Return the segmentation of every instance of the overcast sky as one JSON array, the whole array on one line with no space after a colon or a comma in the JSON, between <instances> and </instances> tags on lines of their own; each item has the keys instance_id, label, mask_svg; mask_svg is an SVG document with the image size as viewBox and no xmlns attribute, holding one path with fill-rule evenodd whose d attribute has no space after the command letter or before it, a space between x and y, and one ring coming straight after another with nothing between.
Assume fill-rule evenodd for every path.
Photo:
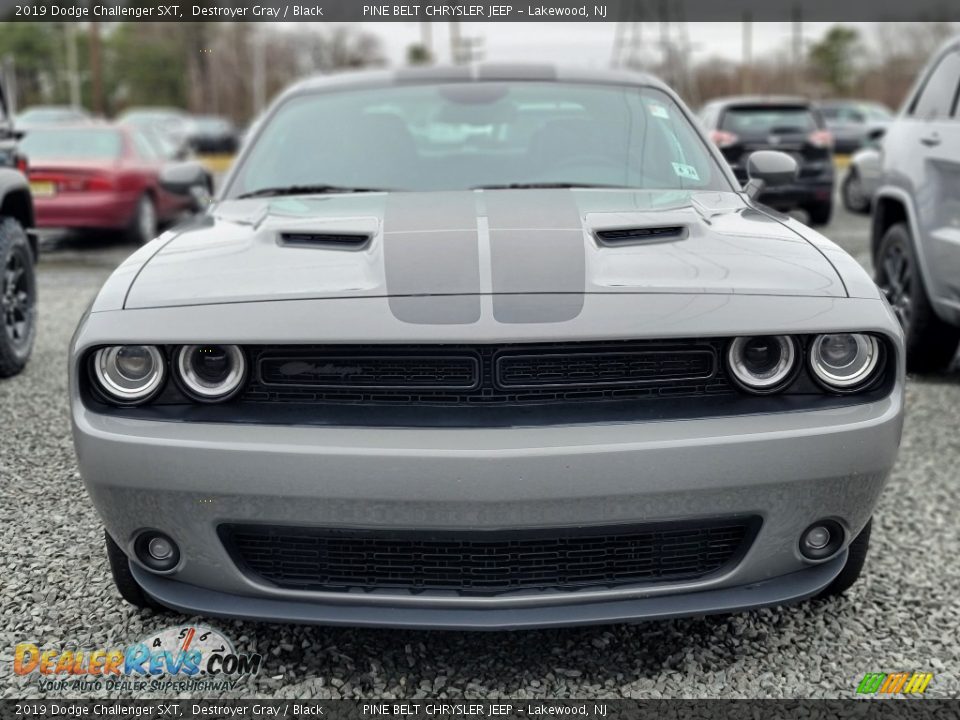
<instances>
[{"instance_id":1,"label":"overcast sky","mask_svg":"<svg viewBox=\"0 0 960 720\"><path fill-rule=\"evenodd\" d=\"M526 23L460 23L461 35L482 38L485 61L541 61L602 67L610 64L616 23ZM723 23L691 22L686 26L695 59L718 56L734 60L741 59L743 44L742 24L738 22ZM391 64L404 62L406 48L420 39L420 23L363 23L363 27L381 36ZM790 47L792 28L789 22L753 23L753 45L755 58ZM432 23L434 49L440 62L449 61L449 31L447 23ZM802 24L804 42L808 44L817 41L834 23L811 23ZM659 38L659 23L645 23L643 38L654 47ZM872 36L872 23L845 23L859 28L867 40Z\"/></svg>"}]
</instances>

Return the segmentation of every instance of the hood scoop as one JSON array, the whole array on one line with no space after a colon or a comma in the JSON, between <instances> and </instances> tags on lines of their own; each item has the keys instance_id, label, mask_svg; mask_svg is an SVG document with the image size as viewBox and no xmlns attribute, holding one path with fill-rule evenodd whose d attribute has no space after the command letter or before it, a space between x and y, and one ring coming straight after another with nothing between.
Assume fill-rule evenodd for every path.
<instances>
[{"instance_id":1,"label":"hood scoop","mask_svg":"<svg viewBox=\"0 0 960 720\"><path fill-rule=\"evenodd\" d=\"M368 233L342 232L312 232L299 231L295 232L283 232L279 234L278 244L285 247L329 249L340 250L359 250L365 248L371 241L372 235Z\"/></svg>"},{"instance_id":2,"label":"hood scoop","mask_svg":"<svg viewBox=\"0 0 960 720\"><path fill-rule=\"evenodd\" d=\"M678 241L688 238L688 229L686 225L666 225L664 226L652 226L600 229L595 229L594 234L598 242L602 245L619 247L629 245Z\"/></svg>"}]
</instances>

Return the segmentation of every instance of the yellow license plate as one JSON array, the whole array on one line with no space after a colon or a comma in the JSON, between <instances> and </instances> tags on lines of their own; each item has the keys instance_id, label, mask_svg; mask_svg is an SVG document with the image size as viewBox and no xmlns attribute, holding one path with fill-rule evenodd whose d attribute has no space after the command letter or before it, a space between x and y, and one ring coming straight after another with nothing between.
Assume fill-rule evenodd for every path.
<instances>
[{"instance_id":1,"label":"yellow license plate","mask_svg":"<svg viewBox=\"0 0 960 720\"><path fill-rule=\"evenodd\" d=\"M52 182L31 182L30 185L31 193L35 196L44 196L48 197L56 194L56 185Z\"/></svg>"}]
</instances>

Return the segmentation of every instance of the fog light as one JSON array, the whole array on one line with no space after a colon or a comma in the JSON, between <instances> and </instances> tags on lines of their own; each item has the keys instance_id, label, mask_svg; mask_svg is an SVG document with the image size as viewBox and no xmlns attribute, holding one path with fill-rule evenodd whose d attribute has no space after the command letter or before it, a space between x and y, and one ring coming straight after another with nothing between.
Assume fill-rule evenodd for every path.
<instances>
[{"instance_id":1,"label":"fog light","mask_svg":"<svg viewBox=\"0 0 960 720\"><path fill-rule=\"evenodd\" d=\"M815 526L806 533L804 540L806 547L815 550L819 550L827 546L831 538L831 534L828 528L821 526ZM153 555L153 548L151 543L151 552Z\"/></svg>"},{"instance_id":2,"label":"fog light","mask_svg":"<svg viewBox=\"0 0 960 720\"><path fill-rule=\"evenodd\" d=\"M174 554L174 550L170 542L166 538L157 536L151 539L148 544L148 551L151 557L158 561L165 561Z\"/></svg>"},{"instance_id":3,"label":"fog light","mask_svg":"<svg viewBox=\"0 0 960 720\"><path fill-rule=\"evenodd\" d=\"M842 527L836 522L832 520L821 520L808 527L802 534L800 540L800 551L807 559L820 560L829 558L842 548L844 535Z\"/></svg>"},{"instance_id":4,"label":"fog light","mask_svg":"<svg viewBox=\"0 0 960 720\"><path fill-rule=\"evenodd\" d=\"M134 549L137 557L143 565L152 570L159 572L166 572L176 567L180 559L180 552L175 542L164 534L157 531L147 531L140 534L135 541Z\"/></svg>"}]
</instances>

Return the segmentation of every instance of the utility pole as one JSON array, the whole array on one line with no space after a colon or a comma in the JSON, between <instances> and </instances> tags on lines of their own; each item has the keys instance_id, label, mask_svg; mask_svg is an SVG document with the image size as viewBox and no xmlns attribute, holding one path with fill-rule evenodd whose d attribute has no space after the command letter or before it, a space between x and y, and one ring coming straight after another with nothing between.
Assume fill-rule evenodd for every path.
<instances>
[{"instance_id":1,"label":"utility pole","mask_svg":"<svg viewBox=\"0 0 960 720\"><path fill-rule=\"evenodd\" d=\"M266 64L265 55L266 50L265 28L258 24L254 24L253 53L253 90L252 94L253 100L253 114L255 119L260 115L264 107L266 99L266 77L265 68Z\"/></svg>"},{"instance_id":2,"label":"utility pole","mask_svg":"<svg viewBox=\"0 0 960 720\"><path fill-rule=\"evenodd\" d=\"M4 82L5 95L7 110L11 117L16 114L18 107L18 101L16 77L15 58L11 53L2 58L2 62L0 62L0 81Z\"/></svg>"},{"instance_id":3,"label":"utility pole","mask_svg":"<svg viewBox=\"0 0 960 720\"><path fill-rule=\"evenodd\" d=\"M64 23L64 30L66 37L68 72L68 82L70 105L78 108L81 104L80 79L77 40L76 34L73 30L73 26L69 23Z\"/></svg>"},{"instance_id":4,"label":"utility pole","mask_svg":"<svg viewBox=\"0 0 960 720\"><path fill-rule=\"evenodd\" d=\"M461 41L459 27L459 22L454 21L449 23L450 52L451 56L451 64L461 64Z\"/></svg>"},{"instance_id":5,"label":"utility pole","mask_svg":"<svg viewBox=\"0 0 960 720\"><path fill-rule=\"evenodd\" d=\"M794 92L801 92L803 65L803 60L802 56L803 48L803 35L802 8L799 3L793 6L792 15L792 48L793 78Z\"/></svg>"},{"instance_id":6,"label":"utility pole","mask_svg":"<svg viewBox=\"0 0 960 720\"><path fill-rule=\"evenodd\" d=\"M753 61L752 12L748 10L743 12L742 21L742 57L741 80L741 89L744 94L749 94L752 90L752 81Z\"/></svg>"},{"instance_id":7,"label":"utility pole","mask_svg":"<svg viewBox=\"0 0 960 720\"><path fill-rule=\"evenodd\" d=\"M105 115L105 107L103 91L100 28L100 22L89 22L89 59L91 75L91 99L92 109L95 114Z\"/></svg>"},{"instance_id":8,"label":"utility pole","mask_svg":"<svg viewBox=\"0 0 960 720\"><path fill-rule=\"evenodd\" d=\"M475 36L471 37L462 36L460 32L460 22L449 22L451 54L451 60L452 64L467 64L481 60L484 52L483 45L483 38Z\"/></svg>"},{"instance_id":9,"label":"utility pole","mask_svg":"<svg viewBox=\"0 0 960 720\"><path fill-rule=\"evenodd\" d=\"M432 29L430 22L420 22L421 38L421 43L427 54L430 59L429 62L433 62L434 54L433 48Z\"/></svg>"}]
</instances>

